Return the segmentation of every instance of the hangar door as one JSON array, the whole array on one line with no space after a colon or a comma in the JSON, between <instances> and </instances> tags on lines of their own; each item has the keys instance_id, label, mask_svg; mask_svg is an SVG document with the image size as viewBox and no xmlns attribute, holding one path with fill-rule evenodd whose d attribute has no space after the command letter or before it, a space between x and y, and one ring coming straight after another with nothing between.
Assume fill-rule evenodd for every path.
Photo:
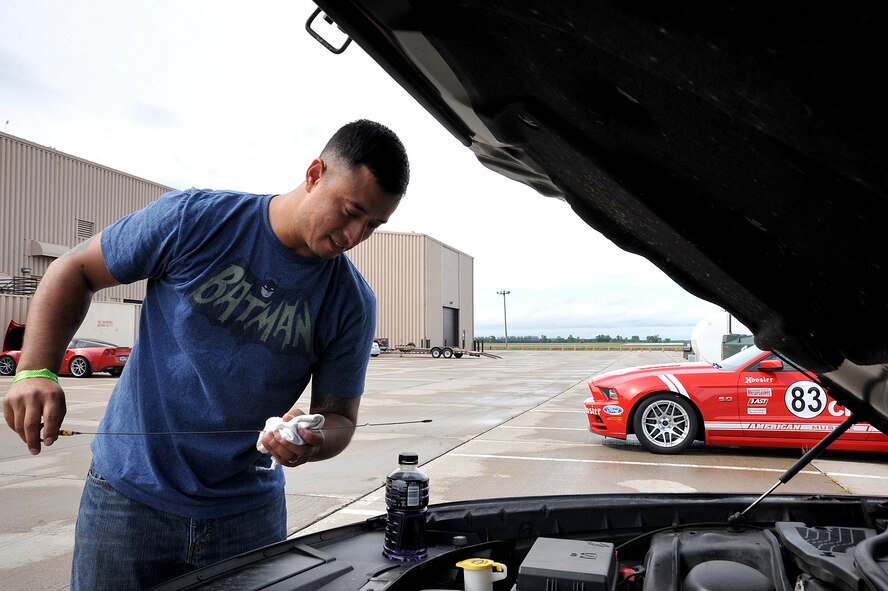
<instances>
[{"instance_id":1,"label":"hangar door","mask_svg":"<svg viewBox=\"0 0 888 591\"><path fill-rule=\"evenodd\" d=\"M443 331L444 345L451 346L458 346L459 309L444 307L443 310Z\"/></svg>"}]
</instances>

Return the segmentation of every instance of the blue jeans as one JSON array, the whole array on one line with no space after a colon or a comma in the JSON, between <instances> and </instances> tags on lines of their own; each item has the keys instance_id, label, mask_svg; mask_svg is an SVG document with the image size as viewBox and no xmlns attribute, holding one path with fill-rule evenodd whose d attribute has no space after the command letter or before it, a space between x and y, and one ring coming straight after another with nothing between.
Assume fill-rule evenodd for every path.
<instances>
[{"instance_id":1,"label":"blue jeans","mask_svg":"<svg viewBox=\"0 0 888 591\"><path fill-rule=\"evenodd\" d=\"M156 510L123 496L114 489L91 467L85 485L76 526L74 556L71 585L71 591L132 590L148 588L190 571L251 550L286 539L286 507L284 494L267 505L245 513L224 518L206 519L191 519Z\"/></svg>"}]
</instances>

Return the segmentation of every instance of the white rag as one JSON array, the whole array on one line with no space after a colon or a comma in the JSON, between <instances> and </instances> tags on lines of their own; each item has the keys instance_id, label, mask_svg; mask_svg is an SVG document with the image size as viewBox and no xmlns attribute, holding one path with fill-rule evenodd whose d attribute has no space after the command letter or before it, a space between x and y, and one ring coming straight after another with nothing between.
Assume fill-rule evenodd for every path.
<instances>
[{"instance_id":1,"label":"white rag","mask_svg":"<svg viewBox=\"0 0 888 591\"><path fill-rule=\"evenodd\" d=\"M304 441L299 435L297 430L300 428L308 430L318 430L322 428L325 420L324 416L320 414L305 414L294 417L288 421L284 421L281 417L272 417L267 420L264 428L257 441L256 448L262 453L269 453L262 443L263 436L267 433L279 432L284 439L297 445L303 445Z\"/></svg>"}]
</instances>

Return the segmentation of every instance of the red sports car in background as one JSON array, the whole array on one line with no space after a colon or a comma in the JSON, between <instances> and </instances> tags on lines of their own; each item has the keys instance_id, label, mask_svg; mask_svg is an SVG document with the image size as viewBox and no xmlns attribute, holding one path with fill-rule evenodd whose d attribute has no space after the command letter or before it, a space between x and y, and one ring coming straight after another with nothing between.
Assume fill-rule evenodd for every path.
<instances>
[{"instance_id":1,"label":"red sports car in background","mask_svg":"<svg viewBox=\"0 0 888 591\"><path fill-rule=\"evenodd\" d=\"M131 352L131 347L119 347L113 344L93 339L79 338L74 338L68 345L61 367L60 373L72 375L76 377L87 377L96 372L106 372L116 377L120 375ZM10 350L0 352L0 376L14 376L20 356L20 350Z\"/></svg>"},{"instance_id":2,"label":"red sports car in background","mask_svg":"<svg viewBox=\"0 0 888 591\"><path fill-rule=\"evenodd\" d=\"M846 418L848 411L834 401L813 377L772 354L752 346L716 364L698 363L680 363L624 369L598 375L588 380L592 396L584 400L590 431L603 436L623 439L634 433L642 445L653 453L678 453L686 449L697 439L711 445L795 448L809 448ZM832 445L831 449L863 451L888 451L888 437L867 423L856 424Z\"/></svg>"}]
</instances>

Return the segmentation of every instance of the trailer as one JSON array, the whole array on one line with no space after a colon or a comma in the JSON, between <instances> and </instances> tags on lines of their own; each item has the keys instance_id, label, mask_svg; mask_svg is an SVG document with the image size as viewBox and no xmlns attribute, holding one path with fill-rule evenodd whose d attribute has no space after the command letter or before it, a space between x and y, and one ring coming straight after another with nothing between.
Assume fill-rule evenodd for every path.
<instances>
[{"instance_id":1,"label":"trailer","mask_svg":"<svg viewBox=\"0 0 888 591\"><path fill-rule=\"evenodd\" d=\"M501 357L485 352L468 350L460 347L442 346L436 346L428 348L422 347L418 347L409 343L406 345L398 345L393 349L389 349L390 352L397 352L401 354L416 354L431 355L434 359L443 358L447 359L454 358L460 358L464 356L479 357L483 356L491 358L499 358Z\"/></svg>"}]
</instances>

